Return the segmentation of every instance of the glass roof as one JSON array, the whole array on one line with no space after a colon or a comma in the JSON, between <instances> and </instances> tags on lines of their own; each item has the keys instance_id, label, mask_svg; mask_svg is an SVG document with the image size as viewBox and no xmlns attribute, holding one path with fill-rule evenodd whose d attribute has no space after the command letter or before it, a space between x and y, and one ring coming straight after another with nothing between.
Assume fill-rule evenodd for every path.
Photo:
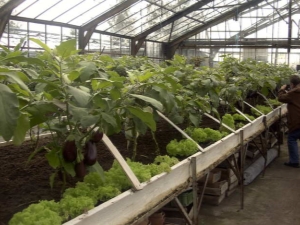
<instances>
[{"instance_id":1,"label":"glass roof","mask_svg":"<svg viewBox=\"0 0 300 225\"><path fill-rule=\"evenodd\" d=\"M27 0L20 5L13 11L12 15L34 19L48 20L50 21L66 23L74 25L81 26L97 17L125 0L71 0Z\"/></svg>"},{"instance_id":2,"label":"glass roof","mask_svg":"<svg viewBox=\"0 0 300 225\"><path fill-rule=\"evenodd\" d=\"M230 10L232 10L232 7L237 5L237 1L235 0L226 0L222 1L215 1L208 4L200 9L189 14L185 17L180 18L179 20L175 21L170 41L171 41L182 35L187 32L199 26L204 24L217 16ZM148 38L163 42L168 41L169 37L169 33L171 32L171 28L166 36L164 36L157 40L157 36L156 32L152 34ZM240 0L238 4L240 4L247 1L245 0L241 1Z\"/></svg>"},{"instance_id":3,"label":"glass roof","mask_svg":"<svg viewBox=\"0 0 300 225\"><path fill-rule=\"evenodd\" d=\"M97 25L96 30L121 35L133 37L142 33L154 26L160 25L164 21L179 12L186 9L194 4L203 1L199 0L107 0L26 0L14 9L12 15L16 17L27 18L45 21L57 22L74 25L79 27L84 25L107 12L113 9L118 5L128 2L128 8L125 8L106 20L102 21ZM208 23L217 17L237 7L241 4L248 2L250 0L212 0L211 2L196 10L184 16L165 26L162 26L147 36L147 40L166 42L171 41L200 26ZM275 5L279 8L277 14L285 11L280 11L280 7L285 7L287 0L280 1L263 1L260 5L269 9L249 9L248 12L237 12L237 16L252 17L263 17L276 12L272 7ZM223 30L222 25L217 28L211 29ZM246 23L240 27L246 28ZM292 0L296 2L300 0Z\"/></svg>"},{"instance_id":4,"label":"glass roof","mask_svg":"<svg viewBox=\"0 0 300 225\"><path fill-rule=\"evenodd\" d=\"M121 34L131 36L135 36L148 29L154 25L158 24L182 10L197 2L198 1L192 0L182 0L178 1L170 0L148 0L146 1L141 1L136 5L118 14L106 21L100 24L97 28L99 30L104 30L109 32ZM121 19L124 17L124 20Z\"/></svg>"}]
</instances>

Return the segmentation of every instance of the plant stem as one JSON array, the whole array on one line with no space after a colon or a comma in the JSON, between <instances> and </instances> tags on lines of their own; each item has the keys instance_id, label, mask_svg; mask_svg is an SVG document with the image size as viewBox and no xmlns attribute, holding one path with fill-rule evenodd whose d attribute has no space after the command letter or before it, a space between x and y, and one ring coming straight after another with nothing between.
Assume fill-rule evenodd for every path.
<instances>
[{"instance_id":1,"label":"plant stem","mask_svg":"<svg viewBox=\"0 0 300 225\"><path fill-rule=\"evenodd\" d=\"M136 127L137 126L133 125L133 131L132 129L133 139L133 151L132 159L134 162L136 157L137 151L137 132Z\"/></svg>"},{"instance_id":2,"label":"plant stem","mask_svg":"<svg viewBox=\"0 0 300 225\"><path fill-rule=\"evenodd\" d=\"M157 156L162 154L161 153L156 137L155 134L156 133L151 130L152 137L154 141L156 146L155 153Z\"/></svg>"},{"instance_id":3,"label":"plant stem","mask_svg":"<svg viewBox=\"0 0 300 225\"><path fill-rule=\"evenodd\" d=\"M59 66L60 80L62 87L63 92L65 96L66 111L66 115L70 131L71 134L73 129L71 122L70 121L70 114L68 101L68 99L69 101L67 92L65 88L65 84L63 78L62 68L62 64L61 60L59 61L57 62L59 62Z\"/></svg>"}]
</instances>

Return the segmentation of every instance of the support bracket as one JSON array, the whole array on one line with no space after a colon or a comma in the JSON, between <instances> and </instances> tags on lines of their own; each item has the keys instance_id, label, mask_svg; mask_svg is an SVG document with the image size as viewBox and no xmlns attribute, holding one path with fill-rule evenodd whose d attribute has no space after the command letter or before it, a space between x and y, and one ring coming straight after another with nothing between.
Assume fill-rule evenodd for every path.
<instances>
[{"instance_id":1,"label":"support bracket","mask_svg":"<svg viewBox=\"0 0 300 225\"><path fill-rule=\"evenodd\" d=\"M144 37L140 38L142 39L137 40L133 38L132 40L131 38L131 55L136 56L139 50L144 43L145 42L146 36Z\"/></svg>"}]
</instances>

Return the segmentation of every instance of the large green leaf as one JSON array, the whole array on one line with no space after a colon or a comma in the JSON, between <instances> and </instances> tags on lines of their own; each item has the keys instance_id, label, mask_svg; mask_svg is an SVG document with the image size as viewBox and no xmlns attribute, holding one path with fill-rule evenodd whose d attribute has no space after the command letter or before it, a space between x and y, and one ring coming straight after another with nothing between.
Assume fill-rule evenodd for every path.
<instances>
[{"instance_id":1,"label":"large green leaf","mask_svg":"<svg viewBox=\"0 0 300 225\"><path fill-rule=\"evenodd\" d=\"M71 104L69 104L69 106L70 112L73 117L74 120L76 121L80 121L81 117L83 117L88 116L89 112L87 108L83 108L74 106Z\"/></svg>"},{"instance_id":2,"label":"large green leaf","mask_svg":"<svg viewBox=\"0 0 300 225\"><path fill-rule=\"evenodd\" d=\"M154 86L153 89L157 94L153 96L151 96L155 98L162 102L167 110L170 111L175 107L177 107L177 106L174 95L170 92L157 86ZM152 94L154 93L153 91Z\"/></svg>"},{"instance_id":3,"label":"large green leaf","mask_svg":"<svg viewBox=\"0 0 300 225\"><path fill-rule=\"evenodd\" d=\"M189 114L189 118L191 122L192 122L195 127L198 127L199 125L200 119L200 115L196 114L197 115L190 113Z\"/></svg>"},{"instance_id":4,"label":"large green leaf","mask_svg":"<svg viewBox=\"0 0 300 225\"><path fill-rule=\"evenodd\" d=\"M19 109L19 104L18 99L15 93L14 93L5 85L0 83L0 135L5 139L3 140L9 141L13 135L17 126L17 122L20 114Z\"/></svg>"},{"instance_id":5,"label":"large green leaf","mask_svg":"<svg viewBox=\"0 0 300 225\"><path fill-rule=\"evenodd\" d=\"M91 172L97 172L100 176L103 181L105 180L104 171L100 164L97 162L92 166L88 167L88 170Z\"/></svg>"},{"instance_id":6,"label":"large green leaf","mask_svg":"<svg viewBox=\"0 0 300 225\"><path fill-rule=\"evenodd\" d=\"M21 88L20 87L17 83L11 83L7 85L8 87L16 93L20 94L19 96L19 98L21 94L22 95L28 97L32 94L31 93L25 90L24 90Z\"/></svg>"},{"instance_id":7,"label":"large green leaf","mask_svg":"<svg viewBox=\"0 0 300 225\"><path fill-rule=\"evenodd\" d=\"M63 166L66 172L72 176L73 178L76 174L74 168L74 164L72 163L63 161Z\"/></svg>"},{"instance_id":8,"label":"large green leaf","mask_svg":"<svg viewBox=\"0 0 300 225\"><path fill-rule=\"evenodd\" d=\"M90 94L75 87L69 86L67 88L67 92L73 96L75 100L78 104L78 106L83 107L87 106L91 98L91 96Z\"/></svg>"},{"instance_id":9,"label":"large green leaf","mask_svg":"<svg viewBox=\"0 0 300 225\"><path fill-rule=\"evenodd\" d=\"M117 100L117 99L121 98L121 93L119 89L115 88L113 89L111 89L110 93L111 97L113 100Z\"/></svg>"},{"instance_id":10,"label":"large green leaf","mask_svg":"<svg viewBox=\"0 0 300 225\"><path fill-rule=\"evenodd\" d=\"M69 80L73 81L77 79L80 75L81 74L77 71L73 71L69 73L68 76Z\"/></svg>"},{"instance_id":11,"label":"large green leaf","mask_svg":"<svg viewBox=\"0 0 300 225\"><path fill-rule=\"evenodd\" d=\"M136 117L134 119L133 117L133 122L134 120L135 127L138 132L138 134L144 135L147 131L148 127L147 124L146 124L140 119Z\"/></svg>"},{"instance_id":12,"label":"large green leaf","mask_svg":"<svg viewBox=\"0 0 300 225\"><path fill-rule=\"evenodd\" d=\"M29 76L33 79L37 79L39 76L35 70L30 69L26 68L22 68L23 71Z\"/></svg>"},{"instance_id":13,"label":"large green leaf","mask_svg":"<svg viewBox=\"0 0 300 225\"><path fill-rule=\"evenodd\" d=\"M40 46L47 52L50 54L51 54L51 49L45 44L41 41L37 39L33 38L30 38L30 40L34 42Z\"/></svg>"},{"instance_id":14,"label":"large green leaf","mask_svg":"<svg viewBox=\"0 0 300 225\"><path fill-rule=\"evenodd\" d=\"M0 48L4 50L4 52L9 53L10 51L8 48L2 45L0 45Z\"/></svg>"},{"instance_id":15,"label":"large green leaf","mask_svg":"<svg viewBox=\"0 0 300 225\"><path fill-rule=\"evenodd\" d=\"M76 53L77 53L76 48L76 39L70 39L72 40L68 40L61 43L60 45L56 46L56 48L58 55L62 57L62 58L66 58Z\"/></svg>"},{"instance_id":16,"label":"large green leaf","mask_svg":"<svg viewBox=\"0 0 300 225\"><path fill-rule=\"evenodd\" d=\"M79 66L83 67L81 71L80 72L80 80L82 81L86 81L90 79L92 75L97 74L97 68L95 63L93 62L86 62L84 61L79 63Z\"/></svg>"},{"instance_id":17,"label":"large green leaf","mask_svg":"<svg viewBox=\"0 0 300 225\"><path fill-rule=\"evenodd\" d=\"M60 161L56 151L54 150L52 150L46 154L46 157L50 166L55 169L60 165Z\"/></svg>"},{"instance_id":18,"label":"large green leaf","mask_svg":"<svg viewBox=\"0 0 300 225\"><path fill-rule=\"evenodd\" d=\"M30 128L30 122L28 117L29 116L25 114L21 114L19 117L17 124L17 126L14 133L13 139L13 143L16 145L21 145L25 139L26 133Z\"/></svg>"},{"instance_id":19,"label":"large green leaf","mask_svg":"<svg viewBox=\"0 0 300 225\"><path fill-rule=\"evenodd\" d=\"M20 50L22 46L25 41L26 37L24 37L20 39L19 43L15 46L14 51L19 51Z\"/></svg>"},{"instance_id":20,"label":"large green leaf","mask_svg":"<svg viewBox=\"0 0 300 225\"><path fill-rule=\"evenodd\" d=\"M36 125L40 124L48 120L49 118L54 117L54 113L58 112L58 108L52 103L48 102L34 102L36 103L26 108L27 112L31 115L30 118L30 126L32 127Z\"/></svg>"},{"instance_id":21,"label":"large green leaf","mask_svg":"<svg viewBox=\"0 0 300 225\"><path fill-rule=\"evenodd\" d=\"M45 63L41 60L37 58L26 57L21 55L18 56L10 57L4 60L7 61L12 62L17 64L18 63L22 62L22 63L26 62L28 64L32 65L45 66Z\"/></svg>"},{"instance_id":22,"label":"large green leaf","mask_svg":"<svg viewBox=\"0 0 300 225\"><path fill-rule=\"evenodd\" d=\"M0 72L0 76L1 75L7 76L9 81L13 83L17 83L21 88L29 92L30 94L30 91L28 87L23 81L23 80L28 81L29 81L28 77L24 74L25 73L12 71L10 72Z\"/></svg>"},{"instance_id":23,"label":"large green leaf","mask_svg":"<svg viewBox=\"0 0 300 225\"><path fill-rule=\"evenodd\" d=\"M167 74L173 74L176 70L177 72L178 68L171 66L170 66L166 68L165 67L164 72Z\"/></svg>"},{"instance_id":24,"label":"large green leaf","mask_svg":"<svg viewBox=\"0 0 300 225\"><path fill-rule=\"evenodd\" d=\"M138 75L138 80L141 82L145 81L151 78L154 74L153 72L147 71L145 73L139 76Z\"/></svg>"},{"instance_id":25,"label":"large green leaf","mask_svg":"<svg viewBox=\"0 0 300 225\"><path fill-rule=\"evenodd\" d=\"M115 118L112 116L106 113L103 113L102 111L101 115L104 120L108 123L112 125L113 127L117 127L117 123Z\"/></svg>"},{"instance_id":26,"label":"large green leaf","mask_svg":"<svg viewBox=\"0 0 300 225\"><path fill-rule=\"evenodd\" d=\"M157 101L157 100L146 96L133 94L129 94L134 97L142 100L149 103L160 111L163 111L163 106L161 102Z\"/></svg>"},{"instance_id":27,"label":"large green leaf","mask_svg":"<svg viewBox=\"0 0 300 225\"><path fill-rule=\"evenodd\" d=\"M99 121L100 117L99 115L91 115L90 116L89 111L87 108L83 108L74 106L71 104L69 104L70 112L73 117L72 120L75 120L76 122L80 122L83 127L88 127L95 124Z\"/></svg>"},{"instance_id":28,"label":"large green leaf","mask_svg":"<svg viewBox=\"0 0 300 225\"><path fill-rule=\"evenodd\" d=\"M112 58L110 56L106 55L103 55L99 56L99 59L104 62L109 62L113 63L114 62Z\"/></svg>"},{"instance_id":29,"label":"large green leaf","mask_svg":"<svg viewBox=\"0 0 300 225\"><path fill-rule=\"evenodd\" d=\"M91 126L95 124L99 121L100 117L97 115L89 115L82 117L80 121L80 122L83 127L87 127L86 128Z\"/></svg>"},{"instance_id":30,"label":"large green leaf","mask_svg":"<svg viewBox=\"0 0 300 225\"><path fill-rule=\"evenodd\" d=\"M148 112L144 112L142 109L135 107L128 106L127 108L132 115L138 118L144 122L152 131L155 131L156 129L156 123L153 117L153 114Z\"/></svg>"}]
</instances>

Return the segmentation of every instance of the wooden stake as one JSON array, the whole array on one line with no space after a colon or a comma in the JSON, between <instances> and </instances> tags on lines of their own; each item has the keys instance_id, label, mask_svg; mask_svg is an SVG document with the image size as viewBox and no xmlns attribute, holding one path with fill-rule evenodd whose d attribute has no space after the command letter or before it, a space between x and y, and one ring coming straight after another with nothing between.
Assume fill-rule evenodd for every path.
<instances>
[{"instance_id":1,"label":"wooden stake","mask_svg":"<svg viewBox=\"0 0 300 225\"><path fill-rule=\"evenodd\" d=\"M142 190L141 185L139 181L131 169L118 150L110 140L104 133L103 136L102 140L111 152L117 161L118 161L126 175L132 184L134 189L137 190Z\"/></svg>"},{"instance_id":2,"label":"wooden stake","mask_svg":"<svg viewBox=\"0 0 300 225\"><path fill-rule=\"evenodd\" d=\"M160 117L161 117L165 120L177 130L185 137L188 139L193 141L197 146L200 151L201 152L202 152L205 150L196 142L188 135L180 128L176 125L170 120L160 112L158 111L156 111Z\"/></svg>"},{"instance_id":3,"label":"wooden stake","mask_svg":"<svg viewBox=\"0 0 300 225\"><path fill-rule=\"evenodd\" d=\"M221 125L222 126L223 126L232 132L236 134L238 133L230 127L223 123L220 123L222 122L212 116L206 113L204 113L204 115L215 121Z\"/></svg>"}]
</instances>

